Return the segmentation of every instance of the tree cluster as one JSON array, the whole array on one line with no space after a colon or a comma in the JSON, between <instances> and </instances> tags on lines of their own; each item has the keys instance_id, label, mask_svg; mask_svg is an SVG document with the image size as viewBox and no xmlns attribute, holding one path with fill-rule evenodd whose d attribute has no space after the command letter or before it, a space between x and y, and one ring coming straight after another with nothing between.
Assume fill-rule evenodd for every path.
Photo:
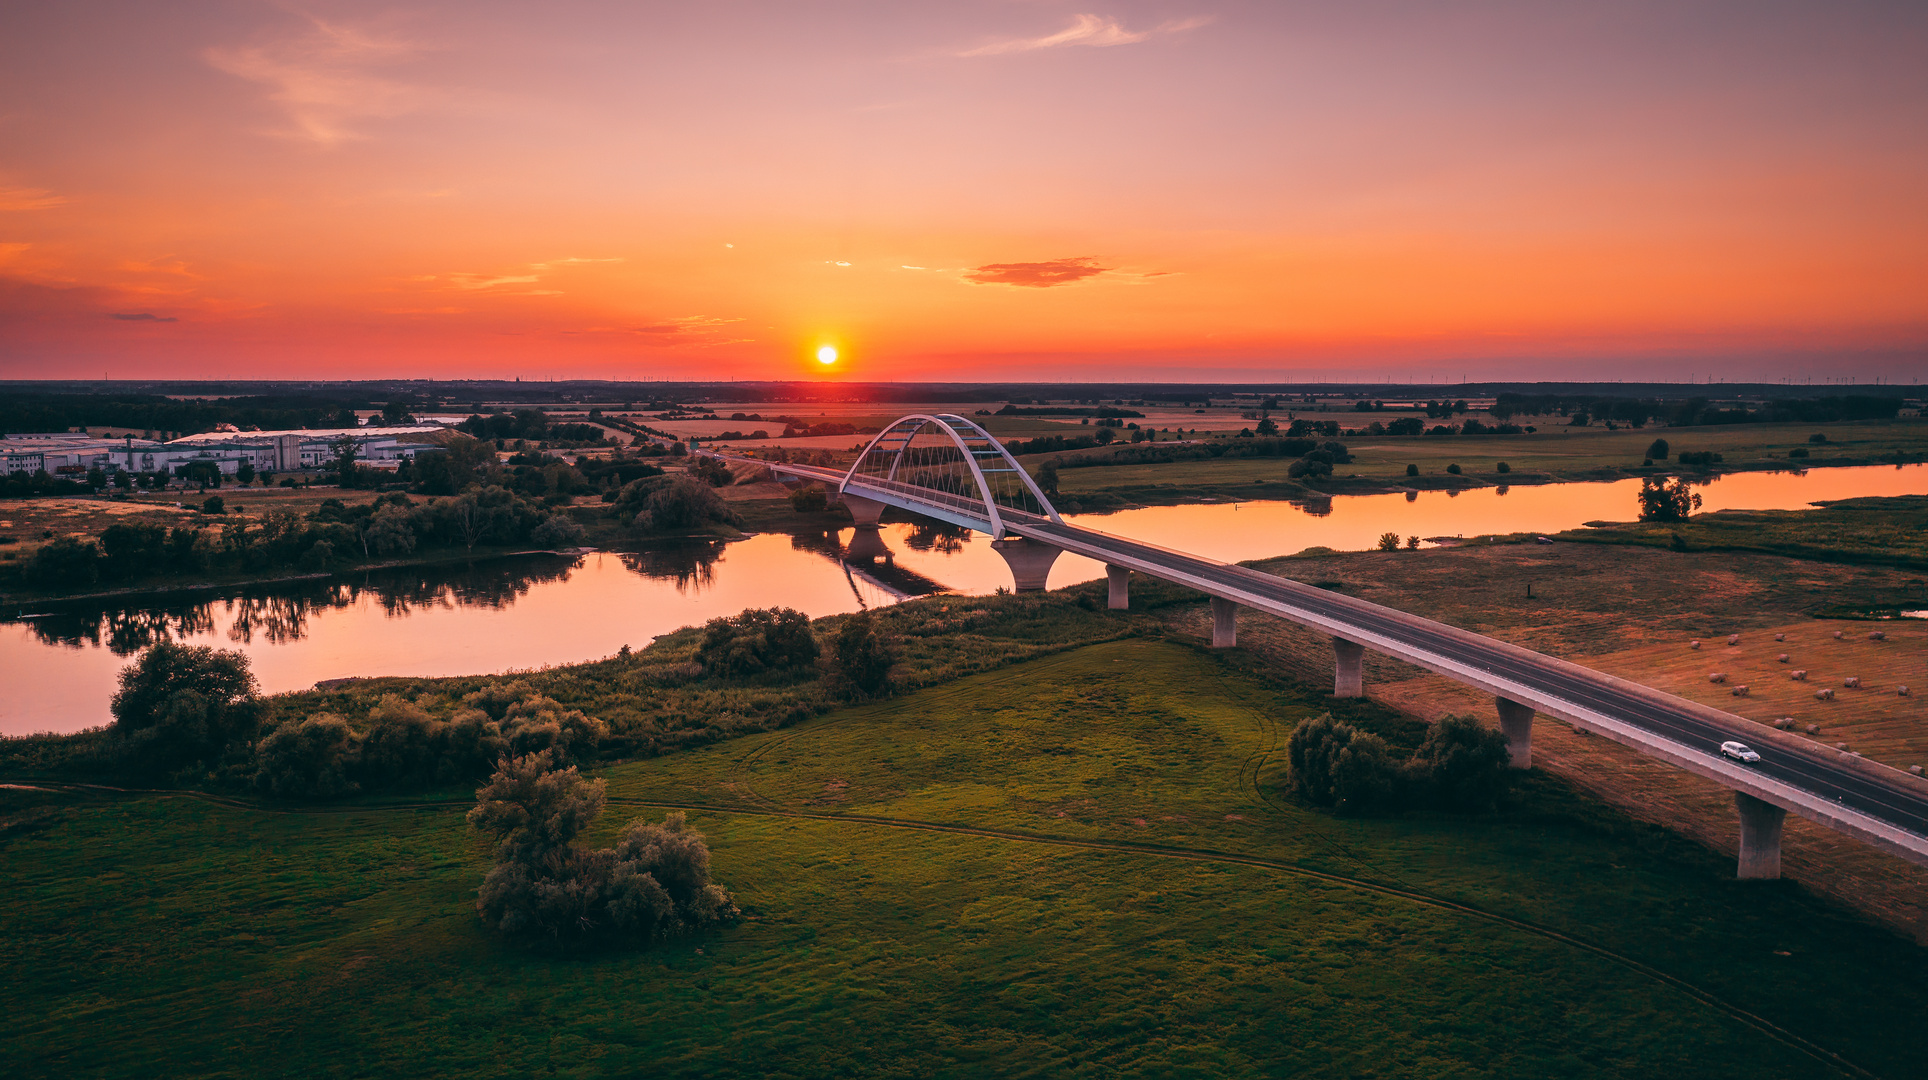
<instances>
[{"instance_id":1,"label":"tree cluster","mask_svg":"<svg viewBox=\"0 0 1928 1080\"><path fill-rule=\"evenodd\" d=\"M613 848L590 849L576 842L601 814L605 804L604 782L582 778L575 767L559 768L547 752L502 759L488 783L477 791L477 805L467 814L470 827L495 839L498 859L478 890L477 912L488 926L506 934L545 934L554 939L605 936L655 942L733 920L739 913L728 891L710 880L710 854L701 834L689 828L682 812L670 813L660 825L634 822Z\"/></svg>"},{"instance_id":2,"label":"tree cluster","mask_svg":"<svg viewBox=\"0 0 1928 1080\"><path fill-rule=\"evenodd\" d=\"M770 609L747 609L737 616L713 618L705 625L703 638L696 657L706 673L730 676L753 675L814 664L821 652L807 616L793 609L774 608Z\"/></svg>"},{"instance_id":3,"label":"tree cluster","mask_svg":"<svg viewBox=\"0 0 1928 1080\"><path fill-rule=\"evenodd\" d=\"M1702 505L1702 496L1693 492L1685 478L1667 478L1645 477L1637 497L1639 505L1639 520L1655 522L1683 522Z\"/></svg>"},{"instance_id":4,"label":"tree cluster","mask_svg":"<svg viewBox=\"0 0 1928 1080\"><path fill-rule=\"evenodd\" d=\"M1493 808L1504 794L1511 779L1506 737L1470 718L1449 716L1432 725L1417 751L1402 761L1382 737L1335 720L1327 713L1295 728L1288 742L1288 778L1294 793L1312 805L1331 807L1343 813L1358 814L1404 808L1475 810Z\"/></svg>"}]
</instances>

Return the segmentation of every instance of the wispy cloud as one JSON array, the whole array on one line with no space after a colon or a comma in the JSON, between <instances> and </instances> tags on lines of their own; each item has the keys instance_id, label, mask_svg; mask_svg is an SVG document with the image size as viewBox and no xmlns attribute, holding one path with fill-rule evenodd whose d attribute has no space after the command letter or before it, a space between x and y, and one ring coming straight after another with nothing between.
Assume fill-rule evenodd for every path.
<instances>
[{"instance_id":1,"label":"wispy cloud","mask_svg":"<svg viewBox=\"0 0 1928 1080\"><path fill-rule=\"evenodd\" d=\"M1205 16L1167 22L1149 30L1139 31L1128 30L1116 19L1093 14L1077 14L1066 29L1040 37L1008 39L957 51L958 57L976 57L1002 55L1065 47L1109 47L1139 43L1158 35L1178 33L1201 27L1212 21L1212 17Z\"/></svg>"},{"instance_id":2,"label":"wispy cloud","mask_svg":"<svg viewBox=\"0 0 1928 1080\"><path fill-rule=\"evenodd\" d=\"M168 316L161 316L147 312L138 313L113 313L110 317L116 320L134 322L171 323L179 321L176 317Z\"/></svg>"},{"instance_id":3,"label":"wispy cloud","mask_svg":"<svg viewBox=\"0 0 1928 1080\"><path fill-rule=\"evenodd\" d=\"M439 282L466 291L490 290L505 286L537 284L545 280L545 275L574 266L625 262L621 257L599 258L568 257L525 264L522 272L511 271L494 273L454 272L438 275L418 275L408 280L426 283ZM518 295L563 295L559 290L547 289L516 290Z\"/></svg>"},{"instance_id":4,"label":"wispy cloud","mask_svg":"<svg viewBox=\"0 0 1928 1080\"><path fill-rule=\"evenodd\" d=\"M66 198L45 189L17 187L0 187L0 212L9 211L28 211L49 208L67 203Z\"/></svg>"},{"instance_id":5,"label":"wispy cloud","mask_svg":"<svg viewBox=\"0 0 1928 1080\"><path fill-rule=\"evenodd\" d=\"M1094 258L1079 257L1037 262L989 264L967 271L962 277L973 284L1045 288L1072 284L1104 273L1113 268L1100 266Z\"/></svg>"},{"instance_id":6,"label":"wispy cloud","mask_svg":"<svg viewBox=\"0 0 1928 1080\"><path fill-rule=\"evenodd\" d=\"M419 107L426 95L424 90L372 73L372 66L401 59L419 50L413 43L360 27L330 22L308 15L309 28L297 36L250 46L208 48L203 56L214 68L268 87L270 98L284 109L293 127L276 133L329 147L362 136L352 128L356 121L397 115Z\"/></svg>"}]
</instances>

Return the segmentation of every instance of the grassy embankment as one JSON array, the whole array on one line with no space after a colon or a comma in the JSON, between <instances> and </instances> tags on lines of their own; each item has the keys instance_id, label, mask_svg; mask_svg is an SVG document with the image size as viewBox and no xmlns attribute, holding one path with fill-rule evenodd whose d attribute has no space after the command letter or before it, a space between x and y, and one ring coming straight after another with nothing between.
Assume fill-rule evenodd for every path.
<instances>
[{"instance_id":1,"label":"grassy embankment","mask_svg":"<svg viewBox=\"0 0 1928 1080\"><path fill-rule=\"evenodd\" d=\"M1138 641L1091 647L687 754L608 769L612 804L596 839L680 804L710 837L716 873L750 914L740 926L659 950L565 953L492 939L469 910L487 855L462 827L461 804L284 814L178 796L77 797L9 789L8 818L33 818L0 847L13 894L0 920L7 1058L29 1074L152 1075L157 1062L200 1075L383 1073L741 1075L1326 1075L1820 1076L1838 1074L1809 1050L1833 1051L1880 1075L1907 1074L1928 985L1916 949L1781 884L1735 883L1729 863L1657 829L1635 825L1539 776L1498 816L1345 820L1301 809L1276 794L1285 733L1328 703L1186 646ZM1413 727L1367 705L1355 717L1408 741Z\"/></svg>"},{"instance_id":2,"label":"grassy embankment","mask_svg":"<svg viewBox=\"0 0 1928 1080\"><path fill-rule=\"evenodd\" d=\"M1725 511L1695 515L1685 522L1618 523L1562 533L1561 540L1585 543L1665 547L1682 551L1749 551L1804 559L1928 569L1928 495L1837 500L1819 503L1816 509L1793 511ZM1891 608L1907 603L1900 597ZM1917 595L1916 599L1928 601L1928 595Z\"/></svg>"}]
</instances>

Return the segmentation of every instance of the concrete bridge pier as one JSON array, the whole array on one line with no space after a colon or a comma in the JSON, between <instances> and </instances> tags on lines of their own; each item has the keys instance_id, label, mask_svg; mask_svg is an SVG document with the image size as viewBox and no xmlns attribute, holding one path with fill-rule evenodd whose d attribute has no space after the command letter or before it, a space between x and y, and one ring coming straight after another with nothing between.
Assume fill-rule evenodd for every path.
<instances>
[{"instance_id":1,"label":"concrete bridge pier","mask_svg":"<svg viewBox=\"0 0 1928 1080\"><path fill-rule=\"evenodd\" d=\"M1511 767L1521 769L1531 768L1531 730L1535 712L1531 707L1499 696L1496 703L1501 729L1507 740Z\"/></svg>"},{"instance_id":2,"label":"concrete bridge pier","mask_svg":"<svg viewBox=\"0 0 1928 1080\"><path fill-rule=\"evenodd\" d=\"M1781 875L1782 835L1786 811L1782 808L1738 790L1734 794L1741 824L1737 879L1778 879Z\"/></svg>"},{"instance_id":3,"label":"concrete bridge pier","mask_svg":"<svg viewBox=\"0 0 1928 1080\"><path fill-rule=\"evenodd\" d=\"M1212 620L1212 637L1211 644L1213 648L1230 648L1236 646L1236 622L1237 604L1227 599L1213 597L1210 601Z\"/></svg>"},{"instance_id":4,"label":"concrete bridge pier","mask_svg":"<svg viewBox=\"0 0 1928 1080\"><path fill-rule=\"evenodd\" d=\"M1049 571L1062 549L1020 537L1008 537L992 541L990 547L1003 557L1012 573L1016 592L1042 591L1046 589Z\"/></svg>"},{"instance_id":5,"label":"concrete bridge pier","mask_svg":"<svg viewBox=\"0 0 1928 1080\"><path fill-rule=\"evenodd\" d=\"M1332 641L1335 654L1335 683L1334 696L1341 698L1363 697L1363 660L1365 649L1363 645L1335 637Z\"/></svg>"},{"instance_id":6,"label":"concrete bridge pier","mask_svg":"<svg viewBox=\"0 0 1928 1080\"><path fill-rule=\"evenodd\" d=\"M859 529L876 529L886 505L882 502L846 492L839 495L839 500L851 514L855 523Z\"/></svg>"},{"instance_id":7,"label":"concrete bridge pier","mask_svg":"<svg viewBox=\"0 0 1928 1080\"><path fill-rule=\"evenodd\" d=\"M1108 608L1112 610L1125 610L1129 608L1129 579L1130 571L1124 567L1107 565L1108 594Z\"/></svg>"}]
</instances>

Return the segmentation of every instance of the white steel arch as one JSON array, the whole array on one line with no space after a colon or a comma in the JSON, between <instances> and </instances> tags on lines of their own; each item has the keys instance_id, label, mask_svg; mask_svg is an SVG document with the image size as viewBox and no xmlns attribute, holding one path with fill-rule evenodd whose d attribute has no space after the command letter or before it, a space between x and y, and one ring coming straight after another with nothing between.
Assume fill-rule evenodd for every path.
<instances>
[{"instance_id":1,"label":"white steel arch","mask_svg":"<svg viewBox=\"0 0 1928 1080\"><path fill-rule=\"evenodd\" d=\"M1002 444L975 422L954 414L908 414L889 425L865 446L838 486L840 493L849 491L853 483L863 487L867 480L889 486L909 488L917 486L896 479L912 441L925 430L935 431L950 442L967 468L995 540L1004 538L1007 526L999 508L994 487L987 479L985 464L979 461L980 456L995 456L991 472L1014 474L1021 485L1052 522L1061 523L1061 517L1037 485ZM879 453L890 455L890 465L881 478L864 473L865 466ZM970 443L979 442L983 446L975 450Z\"/></svg>"}]
</instances>

